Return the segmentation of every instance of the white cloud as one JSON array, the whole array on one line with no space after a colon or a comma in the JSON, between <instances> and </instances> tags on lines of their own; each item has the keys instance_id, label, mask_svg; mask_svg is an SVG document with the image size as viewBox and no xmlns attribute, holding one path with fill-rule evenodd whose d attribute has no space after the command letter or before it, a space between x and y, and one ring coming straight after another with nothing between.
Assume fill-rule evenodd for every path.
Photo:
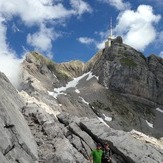
<instances>
[{"instance_id":1,"label":"white cloud","mask_svg":"<svg viewBox=\"0 0 163 163\"><path fill-rule=\"evenodd\" d=\"M22 21L26 23L26 25L33 25L31 24L46 22L44 21L58 19L67 17L75 13L71 10L68 10L60 3L53 4L52 2L54 1L50 0L46 0L48 1L43 0L39 0L35 1L31 0L14 0L16 1L11 0L3 1L5 0L0 0L0 7L1 11L0 12L4 14L2 15L6 17L9 19L10 19L14 16L19 16L22 20Z\"/></svg>"},{"instance_id":2,"label":"white cloud","mask_svg":"<svg viewBox=\"0 0 163 163\"><path fill-rule=\"evenodd\" d=\"M110 5L115 7L116 9L121 10L125 10L130 8L130 3L128 2L123 2L123 0L97 0L100 2L106 3Z\"/></svg>"},{"instance_id":3,"label":"white cloud","mask_svg":"<svg viewBox=\"0 0 163 163\"><path fill-rule=\"evenodd\" d=\"M21 64L22 60L17 58L12 54L10 53L6 54L5 52L5 54L1 53L0 56L0 71L4 73L16 88L18 88L20 83L21 66Z\"/></svg>"},{"instance_id":4,"label":"white cloud","mask_svg":"<svg viewBox=\"0 0 163 163\"><path fill-rule=\"evenodd\" d=\"M127 10L121 13L118 18L118 23L115 29L114 29L117 35L121 35L122 36L125 43L130 45L138 50L143 50L151 43L156 39L157 32L156 31L154 25L159 22L160 18L161 18L160 15L155 15L151 6L145 5L140 5L137 9L136 11L131 10Z\"/></svg>"},{"instance_id":5,"label":"white cloud","mask_svg":"<svg viewBox=\"0 0 163 163\"><path fill-rule=\"evenodd\" d=\"M81 37L77 39L80 43L86 44L90 44L95 42L95 40L91 38L85 37Z\"/></svg>"},{"instance_id":6,"label":"white cloud","mask_svg":"<svg viewBox=\"0 0 163 163\"><path fill-rule=\"evenodd\" d=\"M162 59L163 57L163 51L161 51L159 55Z\"/></svg>"},{"instance_id":7,"label":"white cloud","mask_svg":"<svg viewBox=\"0 0 163 163\"><path fill-rule=\"evenodd\" d=\"M99 50L104 48L105 46L105 40L104 40L100 42L99 42L92 38L85 37L81 37L77 39L80 43L88 45L91 44L95 45L95 47Z\"/></svg>"},{"instance_id":8,"label":"white cloud","mask_svg":"<svg viewBox=\"0 0 163 163\"><path fill-rule=\"evenodd\" d=\"M96 48L99 49L99 50L104 48L105 46L105 41L107 40L102 40L104 41L98 42L96 44Z\"/></svg>"},{"instance_id":9,"label":"white cloud","mask_svg":"<svg viewBox=\"0 0 163 163\"><path fill-rule=\"evenodd\" d=\"M61 2L63 1L51 0L36 0L38 1L30 0L11 0L3 1L5 0L0 0L0 12L4 14L2 15L6 17L9 19L10 19L14 16L19 16L26 25L32 25L37 23L39 24L47 21L59 19L69 17L73 15L81 15L86 12L91 12L92 10L90 6L85 2L81 0L70 0L70 4L72 8L68 9L65 8Z\"/></svg>"},{"instance_id":10,"label":"white cloud","mask_svg":"<svg viewBox=\"0 0 163 163\"><path fill-rule=\"evenodd\" d=\"M43 52L50 52L50 51L52 47L52 41L56 39L58 36L59 38L59 34L56 34L53 30L52 28L47 28L43 25L41 25L40 29L41 30L37 32L31 35L32 34L28 34L27 39L27 43L32 46L37 50Z\"/></svg>"},{"instance_id":11,"label":"white cloud","mask_svg":"<svg viewBox=\"0 0 163 163\"><path fill-rule=\"evenodd\" d=\"M4 73L9 79L15 87L18 87L20 80L19 81L20 77L21 68L20 65L22 60L17 58L16 57L15 53L10 49L9 48L6 41L6 32L5 19L1 17L0 18L0 49L0 71Z\"/></svg>"},{"instance_id":12,"label":"white cloud","mask_svg":"<svg viewBox=\"0 0 163 163\"><path fill-rule=\"evenodd\" d=\"M79 16L86 12L91 13L92 11L92 9L89 4L81 0L70 0L70 3L73 9L74 9L74 13L79 15Z\"/></svg>"}]
</instances>

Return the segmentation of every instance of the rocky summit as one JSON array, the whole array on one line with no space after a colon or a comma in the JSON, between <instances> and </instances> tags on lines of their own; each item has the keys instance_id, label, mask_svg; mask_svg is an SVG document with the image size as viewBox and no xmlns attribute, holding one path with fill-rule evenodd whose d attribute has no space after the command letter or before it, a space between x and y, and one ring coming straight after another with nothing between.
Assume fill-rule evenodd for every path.
<instances>
[{"instance_id":1,"label":"rocky summit","mask_svg":"<svg viewBox=\"0 0 163 163\"><path fill-rule=\"evenodd\" d=\"M0 163L90 163L89 158L91 151L95 149L97 143L109 142L112 153L112 163L163 163L163 59L154 55L146 57L141 53L129 46L124 44L121 38L119 37L112 42L112 47L107 47L100 51L91 59L86 63L79 61L74 61L57 64L37 52L32 52L28 54L22 64L21 85L16 89L2 72L0 75L0 137Z\"/></svg>"}]
</instances>

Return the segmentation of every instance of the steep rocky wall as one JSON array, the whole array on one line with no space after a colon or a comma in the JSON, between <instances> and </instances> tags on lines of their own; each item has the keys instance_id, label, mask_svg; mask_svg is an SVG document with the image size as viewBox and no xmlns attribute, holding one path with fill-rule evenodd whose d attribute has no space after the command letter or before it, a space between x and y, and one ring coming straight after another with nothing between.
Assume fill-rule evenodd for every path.
<instances>
[{"instance_id":1,"label":"steep rocky wall","mask_svg":"<svg viewBox=\"0 0 163 163\"><path fill-rule=\"evenodd\" d=\"M5 163L11 162L13 163L18 162L22 163L27 162L33 163L37 160L38 156L37 151L37 147L33 136L31 133L26 121L20 112L20 111L24 105L24 104L15 88L14 88L4 74L0 73L0 160Z\"/></svg>"},{"instance_id":2,"label":"steep rocky wall","mask_svg":"<svg viewBox=\"0 0 163 163\"><path fill-rule=\"evenodd\" d=\"M99 82L110 90L115 91L119 93L123 93L130 94L142 97L150 100L157 103L162 104L163 104L163 90L163 79L162 81L163 75L163 66L162 62L163 62L161 58L152 56L147 59L141 53L130 47L124 44L121 44L115 43L112 47L104 49L103 55L102 56L96 63L93 68L93 72L98 75L99 75Z\"/></svg>"}]
</instances>

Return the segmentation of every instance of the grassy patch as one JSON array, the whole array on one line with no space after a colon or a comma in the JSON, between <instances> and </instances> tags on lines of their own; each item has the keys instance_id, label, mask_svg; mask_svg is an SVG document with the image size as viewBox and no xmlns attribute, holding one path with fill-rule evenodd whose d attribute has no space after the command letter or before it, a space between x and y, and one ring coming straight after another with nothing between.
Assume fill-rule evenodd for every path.
<instances>
[{"instance_id":1,"label":"grassy patch","mask_svg":"<svg viewBox=\"0 0 163 163\"><path fill-rule=\"evenodd\" d=\"M123 66L127 66L131 68L132 67L136 67L137 65L134 61L133 59L129 58L124 58L120 59L120 61Z\"/></svg>"}]
</instances>

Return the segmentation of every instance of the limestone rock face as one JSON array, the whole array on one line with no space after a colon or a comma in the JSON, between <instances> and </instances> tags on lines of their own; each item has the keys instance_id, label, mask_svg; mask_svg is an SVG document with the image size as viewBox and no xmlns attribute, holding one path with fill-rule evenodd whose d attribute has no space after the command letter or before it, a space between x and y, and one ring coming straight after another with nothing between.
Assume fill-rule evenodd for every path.
<instances>
[{"instance_id":1,"label":"limestone rock face","mask_svg":"<svg viewBox=\"0 0 163 163\"><path fill-rule=\"evenodd\" d=\"M136 162L147 163L147 162L154 163L158 162L161 163L163 160L163 156L162 158L163 152L163 147L160 142L152 144L150 138L149 138L145 140L145 138L141 140L137 138L136 139L136 134L132 133L126 133L122 131L114 130L100 122L100 121L96 119L92 119L91 121L88 119L82 119L80 123L81 128L92 136L96 140L106 141L109 142L110 146L113 151L114 155L118 154L122 157L124 162L131 162L138 163ZM112 158L114 162L117 162L119 157L113 155Z\"/></svg>"},{"instance_id":2,"label":"limestone rock face","mask_svg":"<svg viewBox=\"0 0 163 163\"><path fill-rule=\"evenodd\" d=\"M103 58L98 61L95 65L93 69L95 73L99 75L99 82L110 90L120 92L118 93L123 93L130 94L145 98L162 105L163 103L162 97L163 95L163 82L162 78L163 74L163 66L162 62L163 62L161 58L154 56L152 56L146 59L141 53L128 46L123 44L115 43L113 46L105 50L103 54Z\"/></svg>"},{"instance_id":3,"label":"limestone rock face","mask_svg":"<svg viewBox=\"0 0 163 163\"><path fill-rule=\"evenodd\" d=\"M14 163L19 162L28 162L33 163L38 160L37 147L33 136L31 133L26 121L25 120L20 111L24 105L24 103L16 90L11 84L4 74L0 73L0 126L0 158L1 162L7 163L10 162Z\"/></svg>"},{"instance_id":4,"label":"limestone rock face","mask_svg":"<svg viewBox=\"0 0 163 163\"><path fill-rule=\"evenodd\" d=\"M105 48L102 53L100 57L95 62L92 67L92 70L95 75L99 77L99 83L103 85L109 92L110 95L108 99L110 103L109 108L117 112L119 116L124 118L122 118L124 129L130 127L131 126L139 131L141 127L141 130L147 133L152 133L156 136L161 135L155 133L160 132L163 134L162 130L156 128L161 128L156 126L160 126L157 120L159 117L156 111L156 107L163 108L163 59L154 55L147 58L141 53L137 51L131 47L121 43L115 42L110 48ZM152 124L157 123L155 126L155 131L151 131L152 128L149 128L145 123L145 119ZM112 127L116 125L114 123Z\"/></svg>"}]
</instances>

